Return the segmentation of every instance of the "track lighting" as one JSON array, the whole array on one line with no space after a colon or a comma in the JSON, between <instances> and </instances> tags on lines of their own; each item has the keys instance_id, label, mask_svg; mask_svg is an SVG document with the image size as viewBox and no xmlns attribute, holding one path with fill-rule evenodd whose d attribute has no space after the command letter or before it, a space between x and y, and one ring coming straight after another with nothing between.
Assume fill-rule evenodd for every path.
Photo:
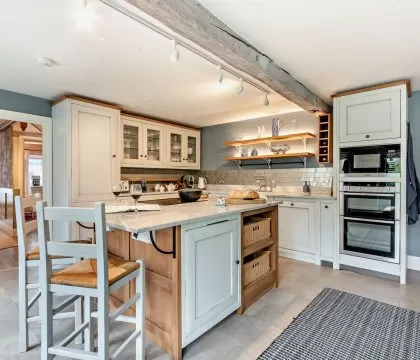
<instances>
[{"instance_id":1,"label":"track lighting","mask_svg":"<svg viewBox=\"0 0 420 360\"><path fill-rule=\"evenodd\" d=\"M217 79L218 83L222 83L223 81L223 74L222 70L221 65L218 65L217 68L218 73L217 75Z\"/></svg>"},{"instance_id":2,"label":"track lighting","mask_svg":"<svg viewBox=\"0 0 420 360\"><path fill-rule=\"evenodd\" d=\"M179 51L177 46L177 42L174 38L174 40L172 40L173 49L171 54L170 56L170 60L175 63L179 61L180 56Z\"/></svg>"},{"instance_id":3,"label":"track lighting","mask_svg":"<svg viewBox=\"0 0 420 360\"><path fill-rule=\"evenodd\" d=\"M241 76L240 80L240 84L237 90L237 94L242 94L242 93L244 90L243 82L243 78Z\"/></svg>"},{"instance_id":4,"label":"track lighting","mask_svg":"<svg viewBox=\"0 0 420 360\"><path fill-rule=\"evenodd\" d=\"M269 102L268 95L268 91L267 93L266 91L265 96L263 103L264 106L268 106L270 104Z\"/></svg>"}]
</instances>

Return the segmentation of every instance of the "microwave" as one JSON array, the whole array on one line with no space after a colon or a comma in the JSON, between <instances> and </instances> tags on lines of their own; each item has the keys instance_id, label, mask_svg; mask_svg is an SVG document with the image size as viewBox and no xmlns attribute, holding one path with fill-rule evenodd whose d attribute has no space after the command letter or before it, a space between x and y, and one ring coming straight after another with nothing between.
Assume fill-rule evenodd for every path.
<instances>
[{"instance_id":1,"label":"microwave","mask_svg":"<svg viewBox=\"0 0 420 360\"><path fill-rule=\"evenodd\" d=\"M344 148L340 149L340 177L355 176L367 176L390 177L400 177L401 165L400 144L392 144L394 145L371 146Z\"/></svg>"}]
</instances>

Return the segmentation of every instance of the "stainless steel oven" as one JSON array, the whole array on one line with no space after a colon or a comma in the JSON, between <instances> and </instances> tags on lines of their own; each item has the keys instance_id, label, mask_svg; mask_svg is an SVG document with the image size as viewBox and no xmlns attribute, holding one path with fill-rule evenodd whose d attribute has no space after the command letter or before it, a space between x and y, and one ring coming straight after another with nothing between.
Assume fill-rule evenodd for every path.
<instances>
[{"instance_id":1,"label":"stainless steel oven","mask_svg":"<svg viewBox=\"0 0 420 360\"><path fill-rule=\"evenodd\" d=\"M340 248L341 253L397 263L399 262L400 233L400 184L384 182L376 183L365 182L361 183L349 182L341 182L340 187L340 227L341 231Z\"/></svg>"}]
</instances>

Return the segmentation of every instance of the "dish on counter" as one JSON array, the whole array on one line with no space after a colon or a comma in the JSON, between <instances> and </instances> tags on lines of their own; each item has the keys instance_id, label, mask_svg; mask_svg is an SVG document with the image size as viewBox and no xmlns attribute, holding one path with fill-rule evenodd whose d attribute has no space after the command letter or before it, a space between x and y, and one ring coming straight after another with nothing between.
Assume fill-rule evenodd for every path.
<instances>
[{"instance_id":1,"label":"dish on counter","mask_svg":"<svg viewBox=\"0 0 420 360\"><path fill-rule=\"evenodd\" d=\"M290 146L286 144L271 144L269 148L271 152L275 153L276 154L284 154L288 151L290 150Z\"/></svg>"}]
</instances>

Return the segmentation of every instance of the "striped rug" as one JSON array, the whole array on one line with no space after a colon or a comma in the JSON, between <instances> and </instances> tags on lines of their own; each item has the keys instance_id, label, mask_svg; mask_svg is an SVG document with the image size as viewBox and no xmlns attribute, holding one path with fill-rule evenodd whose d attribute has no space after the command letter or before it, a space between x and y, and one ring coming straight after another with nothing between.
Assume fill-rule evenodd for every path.
<instances>
[{"instance_id":1,"label":"striped rug","mask_svg":"<svg viewBox=\"0 0 420 360\"><path fill-rule=\"evenodd\" d=\"M259 360L414 360L420 359L420 313L408 310L337 290L325 288L279 337L260 355Z\"/></svg>"}]
</instances>

